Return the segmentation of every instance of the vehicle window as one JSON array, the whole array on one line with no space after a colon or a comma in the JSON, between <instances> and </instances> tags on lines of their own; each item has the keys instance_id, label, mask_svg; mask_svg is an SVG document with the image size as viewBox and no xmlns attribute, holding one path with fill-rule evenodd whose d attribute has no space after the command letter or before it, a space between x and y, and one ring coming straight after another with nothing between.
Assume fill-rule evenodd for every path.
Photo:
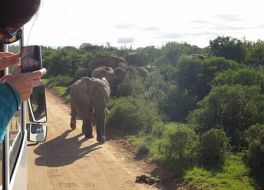
<instances>
[{"instance_id":1,"label":"vehicle window","mask_svg":"<svg viewBox=\"0 0 264 190\"><path fill-rule=\"evenodd\" d=\"M9 151L10 157L9 155L10 161L10 172L11 176L15 166L16 161L19 155L19 151L22 143L22 136L23 136L22 132L22 128L21 121L22 123L21 113L22 113L21 111L17 111L12 119L10 120L9 125L9 147L10 153ZM17 42L16 44L18 45L13 46L9 46L9 52L11 52L15 53L19 52L19 47ZM9 67L9 73L13 73L16 68L16 66L13 66Z\"/></svg>"},{"instance_id":2,"label":"vehicle window","mask_svg":"<svg viewBox=\"0 0 264 190\"><path fill-rule=\"evenodd\" d=\"M15 115L11 120L9 124L9 136L10 154L10 170L11 176L13 171L13 170L15 166L15 163L18 157L20 148L22 143L22 136L21 119L21 111L17 111Z\"/></svg>"}]
</instances>

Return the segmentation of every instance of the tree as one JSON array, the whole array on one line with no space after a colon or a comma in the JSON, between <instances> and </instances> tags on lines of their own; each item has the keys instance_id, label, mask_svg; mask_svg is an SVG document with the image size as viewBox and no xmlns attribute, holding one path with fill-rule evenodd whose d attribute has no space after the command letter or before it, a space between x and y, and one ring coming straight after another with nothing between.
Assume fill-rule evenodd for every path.
<instances>
[{"instance_id":1,"label":"tree","mask_svg":"<svg viewBox=\"0 0 264 190\"><path fill-rule=\"evenodd\" d=\"M256 85L261 87L263 93L264 91L264 73L263 69L259 68L253 68L247 67L236 70L229 70L225 72L221 73L218 74L212 82L213 86L226 85L235 85L237 84L249 86Z\"/></svg>"},{"instance_id":2,"label":"tree","mask_svg":"<svg viewBox=\"0 0 264 190\"><path fill-rule=\"evenodd\" d=\"M223 129L215 129L213 128L208 131L202 134L201 137L201 141L199 147L199 159L200 161L203 166L215 169L220 169L223 165L225 161L226 157L226 153L228 149L229 145L229 142Z\"/></svg>"},{"instance_id":3,"label":"tree","mask_svg":"<svg viewBox=\"0 0 264 190\"><path fill-rule=\"evenodd\" d=\"M245 61L246 54L247 52L246 43L245 43L238 39L227 36L227 37L222 36L221 38L220 36L213 40L210 40L210 47L212 55L221 57L225 57L226 59L230 59L238 62L239 63L244 63Z\"/></svg>"},{"instance_id":4,"label":"tree","mask_svg":"<svg viewBox=\"0 0 264 190\"><path fill-rule=\"evenodd\" d=\"M248 52L246 59L246 63L249 65L257 66L262 65L264 65L264 41L260 41L261 40L257 41L258 42L252 44L251 47Z\"/></svg>"},{"instance_id":5,"label":"tree","mask_svg":"<svg viewBox=\"0 0 264 190\"><path fill-rule=\"evenodd\" d=\"M196 126L196 130L201 133L207 131L212 128L222 128L230 139L231 144L238 148L243 145L241 140L243 131L247 129L252 125L264 122L263 112L264 108L264 96L261 92L260 87L256 86L243 86L239 85L229 86L226 85L214 87L208 95L202 101L199 109L194 110L188 117L189 122Z\"/></svg>"},{"instance_id":6,"label":"tree","mask_svg":"<svg viewBox=\"0 0 264 190\"><path fill-rule=\"evenodd\" d=\"M263 185L264 173L263 175L264 165L264 125L258 124L252 126L246 131L245 132L245 136L246 140L248 143L248 150L246 151L246 155L247 163L251 169L252 174L259 180L263 182L262 183Z\"/></svg>"},{"instance_id":7,"label":"tree","mask_svg":"<svg viewBox=\"0 0 264 190\"><path fill-rule=\"evenodd\" d=\"M228 60L224 58L220 57L210 57L206 59L203 61L197 58L183 57L176 67L177 68L177 72L172 76L175 76L177 85L183 90L187 90L189 94L195 97L199 100L203 99L210 91L211 87L211 82L217 74L225 71L231 69L231 70L235 70L239 68L240 67L236 62Z\"/></svg>"}]
</instances>

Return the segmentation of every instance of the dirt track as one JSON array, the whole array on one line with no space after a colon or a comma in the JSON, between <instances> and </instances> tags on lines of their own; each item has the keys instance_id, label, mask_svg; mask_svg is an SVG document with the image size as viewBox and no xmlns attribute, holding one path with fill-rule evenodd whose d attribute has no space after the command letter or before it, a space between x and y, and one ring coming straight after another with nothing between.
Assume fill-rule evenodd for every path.
<instances>
[{"instance_id":1,"label":"dirt track","mask_svg":"<svg viewBox=\"0 0 264 190\"><path fill-rule=\"evenodd\" d=\"M102 145L97 143L95 139L86 140L81 133L81 122L77 121L77 129L73 131L69 128L70 111L68 106L46 89L46 93L48 112L48 134L47 141L42 144L36 145L28 143L28 164L29 168L28 173L28 190L76 190L74 189L82 190L143 190L156 189L155 187L143 184L136 184L135 181L136 176L144 173L136 164L135 162L127 161L126 155L120 155L112 144L108 142Z\"/></svg>"}]
</instances>

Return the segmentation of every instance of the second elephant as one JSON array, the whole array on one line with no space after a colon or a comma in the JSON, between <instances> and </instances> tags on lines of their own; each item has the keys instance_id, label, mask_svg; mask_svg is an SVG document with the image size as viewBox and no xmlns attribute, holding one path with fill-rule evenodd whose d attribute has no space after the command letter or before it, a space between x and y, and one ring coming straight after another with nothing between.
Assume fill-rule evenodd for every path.
<instances>
[{"instance_id":1,"label":"second elephant","mask_svg":"<svg viewBox=\"0 0 264 190\"><path fill-rule=\"evenodd\" d=\"M82 128L82 132L83 132L86 138L93 138L92 129L92 118L93 112L96 119L96 123L97 141L104 142L105 138L105 120L106 102L110 94L110 87L108 82L105 78L99 79L91 78L87 77L83 77L70 86L71 112L71 120L70 124L72 129L76 129L76 119L80 119L83 120Z\"/></svg>"},{"instance_id":2,"label":"second elephant","mask_svg":"<svg viewBox=\"0 0 264 190\"><path fill-rule=\"evenodd\" d=\"M118 84L120 84L125 77L126 75L126 71L123 69L119 67L115 69L114 69L110 67L101 66L99 67L98 67L94 70L93 71L91 75L94 78L98 78L100 79L104 77L109 83L111 90L113 96L115 94L115 90Z\"/></svg>"}]
</instances>

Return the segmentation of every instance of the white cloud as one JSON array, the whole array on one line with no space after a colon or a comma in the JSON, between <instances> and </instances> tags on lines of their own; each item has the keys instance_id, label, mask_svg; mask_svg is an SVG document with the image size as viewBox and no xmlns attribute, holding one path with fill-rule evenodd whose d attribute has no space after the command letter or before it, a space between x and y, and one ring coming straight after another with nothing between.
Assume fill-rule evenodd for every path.
<instances>
[{"instance_id":1,"label":"white cloud","mask_svg":"<svg viewBox=\"0 0 264 190\"><path fill-rule=\"evenodd\" d=\"M29 37L28 44L39 44L51 46L62 46L69 45L78 46L82 43L89 43L102 45L108 42L114 46L119 46L126 41L130 43L135 47L151 45L159 45L174 40L181 42L186 42L203 47L208 45L210 40L214 39L218 35L229 35L240 38L244 37L249 40L256 40L262 37L263 22L264 14L261 0L220 0L199 0L201 1L191 0L180 1L172 0L135 0L131 1L123 0L98 0L94 1L80 0L43 0L43 4L40 10ZM31 22L26 25L26 40L33 22L34 17Z\"/></svg>"}]
</instances>

